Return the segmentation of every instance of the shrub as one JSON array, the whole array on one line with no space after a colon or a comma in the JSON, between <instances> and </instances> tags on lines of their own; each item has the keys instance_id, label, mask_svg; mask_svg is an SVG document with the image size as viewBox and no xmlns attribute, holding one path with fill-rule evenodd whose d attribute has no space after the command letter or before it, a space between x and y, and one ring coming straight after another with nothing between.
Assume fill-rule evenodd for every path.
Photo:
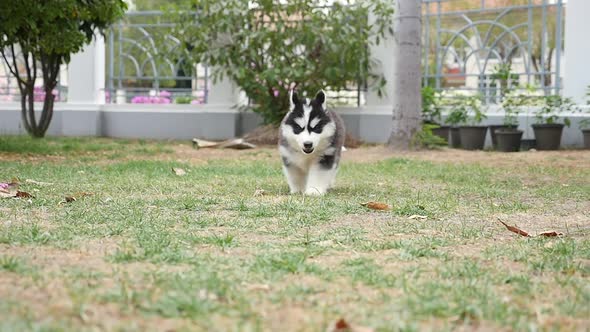
<instances>
[{"instance_id":1,"label":"shrub","mask_svg":"<svg viewBox=\"0 0 590 332\"><path fill-rule=\"evenodd\" d=\"M321 0L299 0L284 2L265 0L244 1L240 0L192 0L189 7L177 7L171 14L177 22L171 33L183 43L183 48L193 63L205 63L212 67L212 77L215 81L227 76L242 89L250 100L254 111L261 114L266 123L278 123L288 110L288 90L295 87L304 95L314 95L320 88L339 90L356 83L369 85L381 94L385 84L383 75L371 73L375 63L370 56L370 46L379 43L387 33L391 33L393 6L389 0L369 0L350 5L335 4L329 7L323 6ZM368 21L370 11L375 19Z\"/></svg>"},{"instance_id":2,"label":"shrub","mask_svg":"<svg viewBox=\"0 0 590 332\"><path fill-rule=\"evenodd\" d=\"M568 98L557 95L549 95L544 97L544 102L541 108L536 112L535 116L537 124L556 124L560 122L569 127L571 123L570 119L566 116L562 116L562 114L572 112L579 110L580 109L576 106L571 98Z\"/></svg>"},{"instance_id":3,"label":"shrub","mask_svg":"<svg viewBox=\"0 0 590 332\"><path fill-rule=\"evenodd\" d=\"M421 91L422 99L422 118L425 123L436 124L441 124L441 112L442 108L439 100L440 98L435 89L429 86L424 86Z\"/></svg>"}]
</instances>

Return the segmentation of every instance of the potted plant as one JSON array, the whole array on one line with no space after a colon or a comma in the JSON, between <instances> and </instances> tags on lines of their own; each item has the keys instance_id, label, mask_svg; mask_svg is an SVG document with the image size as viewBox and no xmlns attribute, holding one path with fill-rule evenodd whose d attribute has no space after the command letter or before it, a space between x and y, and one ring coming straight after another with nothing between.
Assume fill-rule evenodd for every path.
<instances>
[{"instance_id":1,"label":"potted plant","mask_svg":"<svg viewBox=\"0 0 590 332\"><path fill-rule=\"evenodd\" d=\"M466 97L464 101L466 109L470 111L466 115L465 125L459 127L459 134L462 148L469 150L479 150L483 149L488 127L486 126L481 126L480 123L488 117L481 111L481 100L476 96Z\"/></svg>"},{"instance_id":2,"label":"potted plant","mask_svg":"<svg viewBox=\"0 0 590 332\"><path fill-rule=\"evenodd\" d=\"M521 95L511 96L513 95L504 95L502 99L502 108L505 113L505 117L503 123L499 125L489 125L491 139L493 148L496 149L498 144L497 139L496 132L500 129L515 129L517 126L517 119L518 107L524 105L524 100L525 96Z\"/></svg>"},{"instance_id":3,"label":"potted plant","mask_svg":"<svg viewBox=\"0 0 590 332\"><path fill-rule=\"evenodd\" d=\"M555 150L559 149L564 125L570 127L570 122L569 118L559 115L567 112L571 112L574 108L574 104L570 98L565 98L558 95L548 95L550 96L545 96L543 105L537 112L535 116L537 122L532 125L536 141L536 148L539 150Z\"/></svg>"},{"instance_id":4,"label":"potted plant","mask_svg":"<svg viewBox=\"0 0 590 332\"><path fill-rule=\"evenodd\" d=\"M517 129L518 125L518 114L520 110L519 107L522 103L519 101L523 100L517 96L515 97L508 97L503 100L502 104L505 114L502 126L496 126L497 128L492 131L493 134L492 139L496 138L495 148L500 151L505 152L516 152L520 150L521 142L523 131Z\"/></svg>"},{"instance_id":5,"label":"potted plant","mask_svg":"<svg viewBox=\"0 0 590 332\"><path fill-rule=\"evenodd\" d=\"M464 104L459 104L453 106L452 110L445 119L445 123L450 125L449 134L450 132L449 141L449 147L456 148L461 148L461 142L458 125L467 121L467 110Z\"/></svg>"},{"instance_id":6,"label":"potted plant","mask_svg":"<svg viewBox=\"0 0 590 332\"><path fill-rule=\"evenodd\" d=\"M444 139L446 141L448 141L449 135L449 126L442 125L441 107L438 101L435 89L429 86L424 86L421 91L422 97L422 111L423 123L431 128L433 134Z\"/></svg>"},{"instance_id":7,"label":"potted plant","mask_svg":"<svg viewBox=\"0 0 590 332\"><path fill-rule=\"evenodd\" d=\"M590 149L590 119L585 119L580 121L579 126L581 130L583 135L584 147L586 149Z\"/></svg>"}]
</instances>

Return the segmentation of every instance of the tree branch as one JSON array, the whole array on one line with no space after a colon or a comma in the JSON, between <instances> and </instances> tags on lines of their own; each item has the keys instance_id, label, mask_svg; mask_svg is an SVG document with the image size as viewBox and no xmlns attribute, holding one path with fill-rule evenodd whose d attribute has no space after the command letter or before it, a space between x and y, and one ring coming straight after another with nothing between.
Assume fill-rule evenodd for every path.
<instances>
[{"instance_id":1,"label":"tree branch","mask_svg":"<svg viewBox=\"0 0 590 332\"><path fill-rule=\"evenodd\" d=\"M2 56L11 74L17 78L17 80L21 80L20 79L18 72L18 68L15 68L13 69L9 61L6 56L3 48L0 48L0 53ZM13 57L14 59L14 55L13 53Z\"/></svg>"}]
</instances>

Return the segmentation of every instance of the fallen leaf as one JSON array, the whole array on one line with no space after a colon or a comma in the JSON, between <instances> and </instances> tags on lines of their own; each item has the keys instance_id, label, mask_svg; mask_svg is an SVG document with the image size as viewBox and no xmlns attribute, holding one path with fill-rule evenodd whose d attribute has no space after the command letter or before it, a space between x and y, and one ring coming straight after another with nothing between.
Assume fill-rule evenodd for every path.
<instances>
[{"instance_id":1,"label":"fallen leaf","mask_svg":"<svg viewBox=\"0 0 590 332\"><path fill-rule=\"evenodd\" d=\"M186 171L184 169L180 168L172 168L173 172L178 176L182 176L186 175Z\"/></svg>"},{"instance_id":2,"label":"fallen leaf","mask_svg":"<svg viewBox=\"0 0 590 332\"><path fill-rule=\"evenodd\" d=\"M76 198L72 196L65 196L64 202L63 200L61 203L68 203L76 201Z\"/></svg>"},{"instance_id":3,"label":"fallen leaf","mask_svg":"<svg viewBox=\"0 0 590 332\"><path fill-rule=\"evenodd\" d=\"M329 326L327 331L330 332L371 332L375 331L372 328L355 325L349 323L344 319L342 318L337 321Z\"/></svg>"},{"instance_id":4,"label":"fallen leaf","mask_svg":"<svg viewBox=\"0 0 590 332\"><path fill-rule=\"evenodd\" d=\"M422 215L412 215L407 218L409 219L416 219L425 220L429 217Z\"/></svg>"},{"instance_id":5,"label":"fallen leaf","mask_svg":"<svg viewBox=\"0 0 590 332\"><path fill-rule=\"evenodd\" d=\"M391 207L387 204L378 202L369 202L365 203L361 203L361 205L373 210L390 210Z\"/></svg>"},{"instance_id":6,"label":"fallen leaf","mask_svg":"<svg viewBox=\"0 0 590 332\"><path fill-rule=\"evenodd\" d=\"M256 197L262 196L266 194L266 191L263 189L257 189L254 194L253 196Z\"/></svg>"},{"instance_id":7,"label":"fallen leaf","mask_svg":"<svg viewBox=\"0 0 590 332\"><path fill-rule=\"evenodd\" d=\"M527 237L540 237L538 236L547 237L552 237L563 236L563 233L554 231L548 231L542 232L534 236L527 232L514 226L510 226L503 222L503 221L499 220L507 229L517 234Z\"/></svg>"},{"instance_id":8,"label":"fallen leaf","mask_svg":"<svg viewBox=\"0 0 590 332\"><path fill-rule=\"evenodd\" d=\"M13 181L15 180L14 178L12 182L6 183L0 183L0 190L7 190L5 191L15 190L18 188L19 184L20 183Z\"/></svg>"},{"instance_id":9,"label":"fallen leaf","mask_svg":"<svg viewBox=\"0 0 590 332\"><path fill-rule=\"evenodd\" d=\"M536 236L552 237L563 236L563 233L554 231L547 231L545 232L540 233Z\"/></svg>"},{"instance_id":10,"label":"fallen leaf","mask_svg":"<svg viewBox=\"0 0 590 332\"><path fill-rule=\"evenodd\" d=\"M63 201L61 201L58 203L59 205L73 202L81 198L94 195L92 194L94 193L84 192L78 192L73 195L69 196L65 196Z\"/></svg>"},{"instance_id":11,"label":"fallen leaf","mask_svg":"<svg viewBox=\"0 0 590 332\"><path fill-rule=\"evenodd\" d=\"M350 325L342 318L335 323L334 327L334 331L350 330Z\"/></svg>"},{"instance_id":12,"label":"fallen leaf","mask_svg":"<svg viewBox=\"0 0 590 332\"><path fill-rule=\"evenodd\" d=\"M33 197L30 193L18 190L19 185L18 180L17 178L13 178L13 180L9 183L0 183L0 198L31 198Z\"/></svg>"},{"instance_id":13,"label":"fallen leaf","mask_svg":"<svg viewBox=\"0 0 590 332\"><path fill-rule=\"evenodd\" d=\"M32 196L30 193L22 191L17 191L14 197L21 198L33 198L33 194Z\"/></svg>"},{"instance_id":14,"label":"fallen leaf","mask_svg":"<svg viewBox=\"0 0 590 332\"><path fill-rule=\"evenodd\" d=\"M43 182L37 181L29 179L26 179L25 182L28 183L41 186L49 186L54 184L55 183Z\"/></svg>"},{"instance_id":15,"label":"fallen leaf","mask_svg":"<svg viewBox=\"0 0 590 332\"><path fill-rule=\"evenodd\" d=\"M526 237L530 237L531 235L527 232L516 227L508 225L502 221L500 220L499 220L508 230L515 233Z\"/></svg>"}]
</instances>

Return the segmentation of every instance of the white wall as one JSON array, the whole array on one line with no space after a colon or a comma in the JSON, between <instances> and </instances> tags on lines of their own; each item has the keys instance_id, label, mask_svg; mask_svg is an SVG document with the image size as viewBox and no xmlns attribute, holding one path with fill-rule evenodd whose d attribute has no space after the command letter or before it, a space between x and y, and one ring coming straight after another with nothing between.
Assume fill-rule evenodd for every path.
<instances>
[{"instance_id":1,"label":"white wall","mask_svg":"<svg viewBox=\"0 0 590 332\"><path fill-rule=\"evenodd\" d=\"M584 104L586 99L585 95L587 87L590 86L590 37L587 36L590 31L590 21L589 17L590 11L590 0L569 0L566 7L565 30L565 48L564 52L567 57L565 62L564 87L564 96L571 97L578 103Z\"/></svg>"}]
</instances>

